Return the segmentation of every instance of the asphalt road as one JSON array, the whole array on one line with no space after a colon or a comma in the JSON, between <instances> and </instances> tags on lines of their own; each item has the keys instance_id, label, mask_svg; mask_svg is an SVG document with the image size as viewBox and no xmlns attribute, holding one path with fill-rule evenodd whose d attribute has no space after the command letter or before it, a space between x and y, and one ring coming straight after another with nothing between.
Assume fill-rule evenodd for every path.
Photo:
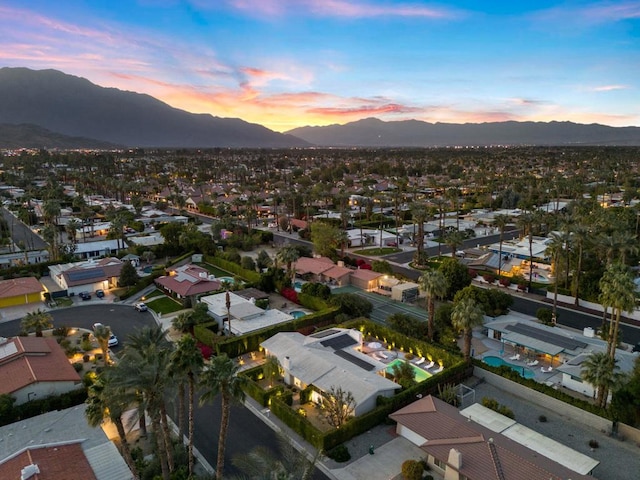
<instances>
[{"instance_id":1,"label":"asphalt road","mask_svg":"<svg viewBox=\"0 0 640 480\"><path fill-rule=\"evenodd\" d=\"M150 312L139 312L129 305L107 303L94 298L91 304L82 303L75 307L51 311L54 321L54 326L66 326L91 329L94 323L99 322L109 326L120 341L120 345L110 348L116 356L121 351L129 336L145 326L155 326L155 320ZM276 433L249 410L241 405L234 405L232 409L228 432L225 459L225 474L236 475L241 473L232 465L232 459L235 455L248 452L258 446L267 446L277 454L279 450ZM213 403L198 407L195 413L195 445L213 468L215 468L221 412L219 396ZM0 323L0 336L16 336L20 330L20 320ZM329 479L317 469L314 475L315 480ZM168 407L171 413L175 409ZM176 415L170 415L175 419Z\"/></svg>"},{"instance_id":2,"label":"asphalt road","mask_svg":"<svg viewBox=\"0 0 640 480\"><path fill-rule=\"evenodd\" d=\"M28 227L5 208L0 208L0 213L8 224L13 242L16 244L23 243L28 250L36 250L38 249L43 250L47 248L47 243L32 231Z\"/></svg>"}]
</instances>

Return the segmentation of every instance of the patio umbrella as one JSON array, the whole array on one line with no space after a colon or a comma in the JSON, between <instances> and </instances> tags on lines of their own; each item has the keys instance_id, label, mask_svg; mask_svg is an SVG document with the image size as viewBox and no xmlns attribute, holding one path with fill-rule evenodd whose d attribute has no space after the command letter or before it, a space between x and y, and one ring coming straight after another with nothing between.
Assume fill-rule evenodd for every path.
<instances>
[{"instance_id":1,"label":"patio umbrella","mask_svg":"<svg viewBox=\"0 0 640 480\"><path fill-rule=\"evenodd\" d=\"M377 342L372 342L368 343L368 345L369 348L377 349L382 347L381 343Z\"/></svg>"}]
</instances>

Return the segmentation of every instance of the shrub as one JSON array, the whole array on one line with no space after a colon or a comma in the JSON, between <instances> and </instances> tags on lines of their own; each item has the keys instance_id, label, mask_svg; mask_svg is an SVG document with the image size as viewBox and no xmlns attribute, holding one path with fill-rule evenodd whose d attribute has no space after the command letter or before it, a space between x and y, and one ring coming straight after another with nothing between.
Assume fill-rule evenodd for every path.
<instances>
[{"instance_id":1,"label":"shrub","mask_svg":"<svg viewBox=\"0 0 640 480\"><path fill-rule=\"evenodd\" d=\"M335 461L339 463L349 461L351 458L348 448L344 444L340 444L327 452L327 456Z\"/></svg>"},{"instance_id":2,"label":"shrub","mask_svg":"<svg viewBox=\"0 0 640 480\"><path fill-rule=\"evenodd\" d=\"M539 422L543 423L547 422L547 417L544 415L540 415L538 419L539 421Z\"/></svg>"},{"instance_id":3,"label":"shrub","mask_svg":"<svg viewBox=\"0 0 640 480\"><path fill-rule=\"evenodd\" d=\"M599 447L599 444L597 440L591 439L588 443L590 448L594 449Z\"/></svg>"},{"instance_id":4,"label":"shrub","mask_svg":"<svg viewBox=\"0 0 640 480\"><path fill-rule=\"evenodd\" d=\"M52 331L53 336L58 337L66 337L68 336L71 329L70 327L66 326L59 326L61 327L54 328Z\"/></svg>"},{"instance_id":5,"label":"shrub","mask_svg":"<svg viewBox=\"0 0 640 480\"><path fill-rule=\"evenodd\" d=\"M509 287L511 283L511 281L507 278L501 278L499 281L500 285L504 287Z\"/></svg>"},{"instance_id":6,"label":"shrub","mask_svg":"<svg viewBox=\"0 0 640 480\"><path fill-rule=\"evenodd\" d=\"M495 276L492 274L487 273L482 276L482 277L486 282L492 284L495 280Z\"/></svg>"},{"instance_id":7,"label":"shrub","mask_svg":"<svg viewBox=\"0 0 640 480\"><path fill-rule=\"evenodd\" d=\"M423 467L421 462L414 460L410 459L403 462L401 470L402 476L404 480L422 480Z\"/></svg>"},{"instance_id":8,"label":"shrub","mask_svg":"<svg viewBox=\"0 0 640 480\"><path fill-rule=\"evenodd\" d=\"M72 364L76 372L78 372L82 371L83 367L83 364L80 362L76 362Z\"/></svg>"}]
</instances>

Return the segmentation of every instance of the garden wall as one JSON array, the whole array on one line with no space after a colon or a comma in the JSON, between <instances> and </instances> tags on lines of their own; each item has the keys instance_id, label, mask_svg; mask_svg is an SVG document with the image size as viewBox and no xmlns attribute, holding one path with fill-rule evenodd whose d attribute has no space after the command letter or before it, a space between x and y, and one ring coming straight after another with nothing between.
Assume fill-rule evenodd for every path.
<instances>
[{"instance_id":1,"label":"garden wall","mask_svg":"<svg viewBox=\"0 0 640 480\"><path fill-rule=\"evenodd\" d=\"M498 388L502 389L537 405L560 414L582 424L593 426L599 430L607 432L611 431L612 421L568 404L540 392L536 391L481 368L474 367L474 376L483 379L488 383Z\"/></svg>"},{"instance_id":2,"label":"garden wall","mask_svg":"<svg viewBox=\"0 0 640 480\"><path fill-rule=\"evenodd\" d=\"M601 304L595 303L580 299L579 302L580 307L582 307L594 310L594 311L603 312L604 310ZM575 301L575 297L567 295L558 294L557 298L558 302L574 305ZM633 313L625 312L623 313L623 317L627 318L631 318L635 320L640 320L640 309L636 307ZM555 294L551 291L547 291L547 299L553 300ZM609 309L609 314L611 313L611 309Z\"/></svg>"}]
</instances>

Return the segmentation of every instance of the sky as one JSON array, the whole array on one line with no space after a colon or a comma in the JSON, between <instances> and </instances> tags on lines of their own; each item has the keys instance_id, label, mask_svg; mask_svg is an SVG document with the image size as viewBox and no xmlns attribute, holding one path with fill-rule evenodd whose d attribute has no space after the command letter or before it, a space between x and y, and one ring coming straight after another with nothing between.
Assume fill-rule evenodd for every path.
<instances>
[{"instance_id":1,"label":"sky","mask_svg":"<svg viewBox=\"0 0 640 480\"><path fill-rule=\"evenodd\" d=\"M463 0L435 3L418 0L4 0L0 1L0 66L54 69L85 78L98 85L149 94L174 107L192 112L244 119L281 132L307 125L343 124L372 116L387 121L414 119L430 122L473 123L500 121L568 121L619 126L640 126L640 1L593 1Z\"/></svg>"}]
</instances>

